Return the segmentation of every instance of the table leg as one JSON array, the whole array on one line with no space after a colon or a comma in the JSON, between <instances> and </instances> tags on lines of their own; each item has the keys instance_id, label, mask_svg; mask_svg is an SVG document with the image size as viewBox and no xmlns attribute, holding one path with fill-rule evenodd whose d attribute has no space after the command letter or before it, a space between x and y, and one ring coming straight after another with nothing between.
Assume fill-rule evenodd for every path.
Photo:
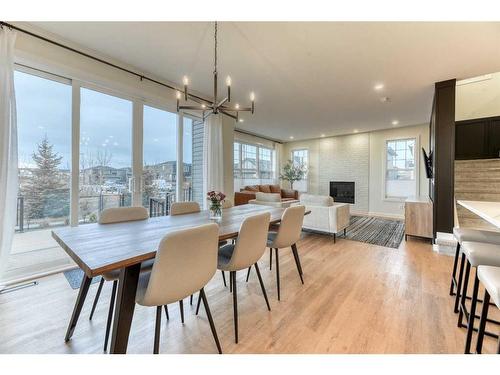
<instances>
[{"instance_id":1,"label":"table leg","mask_svg":"<svg viewBox=\"0 0 500 375\"><path fill-rule=\"evenodd\" d=\"M65 338L66 343L71 339L84 303L87 294L92 280L93 279L84 274L75 305L69 324Z\"/></svg>"},{"instance_id":2,"label":"table leg","mask_svg":"<svg viewBox=\"0 0 500 375\"><path fill-rule=\"evenodd\" d=\"M115 354L125 354L127 350L128 340L135 307L135 298L141 265L140 263L122 269L120 273L118 291L113 323L110 353Z\"/></svg>"}]
</instances>

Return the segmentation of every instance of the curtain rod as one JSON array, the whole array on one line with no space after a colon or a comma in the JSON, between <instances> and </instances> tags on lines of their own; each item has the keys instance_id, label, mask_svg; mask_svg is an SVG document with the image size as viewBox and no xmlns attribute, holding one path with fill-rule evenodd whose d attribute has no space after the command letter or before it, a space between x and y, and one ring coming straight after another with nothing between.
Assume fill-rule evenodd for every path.
<instances>
[{"instance_id":1,"label":"curtain rod","mask_svg":"<svg viewBox=\"0 0 500 375\"><path fill-rule=\"evenodd\" d=\"M11 29L24 33L33 37L44 41L88 58L99 62L106 65L125 72L140 78L141 81L146 80L164 87L171 89L171 90L183 92L183 89L179 89L175 87L144 75L131 70L112 63L103 59L96 57L84 52L68 46L40 35L36 34L32 32L18 27L3 21L0 21L0 27L4 26ZM208 101L208 100L199 96L189 93L188 94L189 96L196 99L204 101Z\"/></svg>"},{"instance_id":2,"label":"curtain rod","mask_svg":"<svg viewBox=\"0 0 500 375\"><path fill-rule=\"evenodd\" d=\"M247 135L256 137L261 138L268 141L280 144L283 144L283 141L282 141L264 136L261 135L256 133L253 133L249 131L243 130L239 128L235 128L235 132L239 132L239 133Z\"/></svg>"}]
</instances>

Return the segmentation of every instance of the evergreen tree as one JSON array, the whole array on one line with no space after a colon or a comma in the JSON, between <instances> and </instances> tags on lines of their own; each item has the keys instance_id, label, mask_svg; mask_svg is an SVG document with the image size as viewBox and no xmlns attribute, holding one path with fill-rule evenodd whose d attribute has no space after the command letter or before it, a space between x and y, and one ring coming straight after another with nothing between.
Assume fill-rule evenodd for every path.
<instances>
[{"instance_id":1,"label":"evergreen tree","mask_svg":"<svg viewBox=\"0 0 500 375\"><path fill-rule=\"evenodd\" d=\"M44 209L50 197L57 199L54 195L60 189L64 187L64 183L60 177L60 173L58 168L61 163L62 157L53 151L53 145L50 143L46 135L37 146L37 150L32 154L32 158L36 165L31 171L31 176L22 192L25 197L25 207L26 215L29 220L44 218Z\"/></svg>"}]
</instances>

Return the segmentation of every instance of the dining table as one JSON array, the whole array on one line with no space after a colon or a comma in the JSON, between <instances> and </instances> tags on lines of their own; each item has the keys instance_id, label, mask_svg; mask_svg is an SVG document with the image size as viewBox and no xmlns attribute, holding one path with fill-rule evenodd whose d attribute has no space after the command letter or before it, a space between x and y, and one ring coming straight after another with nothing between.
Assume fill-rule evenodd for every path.
<instances>
[{"instance_id":1,"label":"dining table","mask_svg":"<svg viewBox=\"0 0 500 375\"><path fill-rule=\"evenodd\" d=\"M95 223L56 229L52 231L52 236L84 273L81 284L65 337L65 341L69 341L74 333L87 294L93 278L110 271L119 270L119 275L117 296L113 319L110 353L126 353L135 304L135 298L140 271L141 263L154 258L160 242L165 235L177 230L201 225L213 222L217 223L219 227L219 241L225 240L237 237L241 224L246 217L265 212L270 212L270 224L278 224L285 209L281 208L261 205L247 204L224 209L220 219L211 219L209 211L203 211L182 215L153 217L143 220L106 224Z\"/></svg>"},{"instance_id":2,"label":"dining table","mask_svg":"<svg viewBox=\"0 0 500 375\"><path fill-rule=\"evenodd\" d=\"M494 226L498 229L500 229L500 202L480 201L458 200L457 203L475 214Z\"/></svg>"}]
</instances>

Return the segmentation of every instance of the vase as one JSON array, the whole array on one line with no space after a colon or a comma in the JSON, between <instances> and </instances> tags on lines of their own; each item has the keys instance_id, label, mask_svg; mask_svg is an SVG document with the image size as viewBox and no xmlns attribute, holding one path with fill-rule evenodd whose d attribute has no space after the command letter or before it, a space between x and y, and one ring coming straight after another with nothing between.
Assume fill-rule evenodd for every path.
<instances>
[{"instance_id":1,"label":"vase","mask_svg":"<svg viewBox=\"0 0 500 375\"><path fill-rule=\"evenodd\" d=\"M218 203L211 203L209 210L210 212L210 219L215 219L217 220L222 218L222 206L220 202L216 202Z\"/></svg>"}]
</instances>

